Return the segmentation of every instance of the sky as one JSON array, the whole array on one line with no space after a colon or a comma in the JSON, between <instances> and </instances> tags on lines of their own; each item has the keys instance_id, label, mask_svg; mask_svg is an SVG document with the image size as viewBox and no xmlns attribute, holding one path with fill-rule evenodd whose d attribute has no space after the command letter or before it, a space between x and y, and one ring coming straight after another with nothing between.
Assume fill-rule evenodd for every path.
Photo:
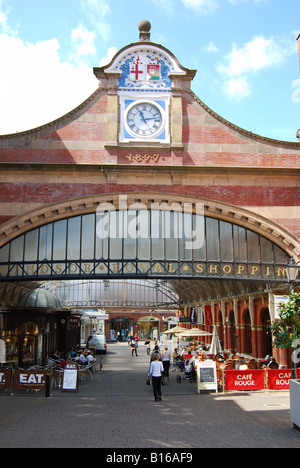
<instances>
[{"instance_id":1,"label":"sky","mask_svg":"<svg viewBox=\"0 0 300 468\"><path fill-rule=\"evenodd\" d=\"M300 33L300 0L50 0L0 0L0 134L8 134L31 129L47 123L66 114L79 105L97 89L98 84L92 68L108 64L116 52L129 44L139 41L138 23L144 19L151 21L151 41L163 45L175 55L183 67L198 70L190 89L212 110L235 125L262 136L287 141L297 142L296 133L300 126L300 73L296 39Z\"/></svg>"}]
</instances>

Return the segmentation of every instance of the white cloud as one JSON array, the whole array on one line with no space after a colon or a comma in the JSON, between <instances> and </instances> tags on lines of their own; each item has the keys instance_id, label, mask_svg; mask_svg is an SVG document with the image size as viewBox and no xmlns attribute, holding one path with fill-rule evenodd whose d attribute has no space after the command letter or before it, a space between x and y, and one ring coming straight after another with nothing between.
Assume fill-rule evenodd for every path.
<instances>
[{"instance_id":1,"label":"white cloud","mask_svg":"<svg viewBox=\"0 0 300 468\"><path fill-rule=\"evenodd\" d=\"M202 14L206 14L210 13L217 8L219 4L216 0L181 0L183 4L186 8L190 8Z\"/></svg>"},{"instance_id":2,"label":"white cloud","mask_svg":"<svg viewBox=\"0 0 300 468\"><path fill-rule=\"evenodd\" d=\"M212 42L211 42L206 46L205 45L202 49L206 52L211 53L217 53L219 50L217 46Z\"/></svg>"},{"instance_id":3,"label":"white cloud","mask_svg":"<svg viewBox=\"0 0 300 468\"><path fill-rule=\"evenodd\" d=\"M8 8L5 0L0 0L0 28L4 31L6 32L8 27L7 18L8 12Z\"/></svg>"},{"instance_id":4,"label":"white cloud","mask_svg":"<svg viewBox=\"0 0 300 468\"><path fill-rule=\"evenodd\" d=\"M110 28L109 24L105 21L107 16L111 13L109 4L109 0L81 0L81 7L85 15L88 19L95 30L97 34L99 34L103 41L107 41L110 33Z\"/></svg>"},{"instance_id":5,"label":"white cloud","mask_svg":"<svg viewBox=\"0 0 300 468\"><path fill-rule=\"evenodd\" d=\"M224 90L226 95L230 98L241 99L246 97L249 96L250 92L250 87L248 81L244 78L234 78L236 79L231 79L227 80L224 84Z\"/></svg>"},{"instance_id":6,"label":"white cloud","mask_svg":"<svg viewBox=\"0 0 300 468\"><path fill-rule=\"evenodd\" d=\"M111 61L117 52L117 51L116 47L112 47L108 49L106 57L102 58L100 61L100 67L108 65Z\"/></svg>"},{"instance_id":7,"label":"white cloud","mask_svg":"<svg viewBox=\"0 0 300 468\"><path fill-rule=\"evenodd\" d=\"M49 122L67 113L83 102L97 87L97 81L89 67L83 64L75 65L61 61L59 54L60 46L58 40L54 38L50 40L33 43L24 42L20 38L1 33L0 38L0 62L2 66L0 77L0 108L5 109L5 113L0 113L0 134L12 133L30 129Z\"/></svg>"},{"instance_id":8,"label":"white cloud","mask_svg":"<svg viewBox=\"0 0 300 468\"><path fill-rule=\"evenodd\" d=\"M248 96L250 92L249 80L256 74L261 71L268 68L281 66L284 62L287 55L291 53L290 42L282 46L274 37L268 38L261 36L257 36L240 48L235 43L230 53L225 58L224 63L217 65L217 71L221 74L224 81L224 89L230 98L236 97L240 98Z\"/></svg>"},{"instance_id":9,"label":"white cloud","mask_svg":"<svg viewBox=\"0 0 300 468\"><path fill-rule=\"evenodd\" d=\"M96 37L95 33L90 31L82 25L80 24L77 28L72 31L71 36L72 41L74 47L76 51L73 56L78 61L83 57L89 55L94 55L96 52L96 48L94 44Z\"/></svg>"},{"instance_id":10,"label":"white cloud","mask_svg":"<svg viewBox=\"0 0 300 468\"><path fill-rule=\"evenodd\" d=\"M171 14L173 12L174 8L174 5L176 9L176 7L174 4L174 0L152 0L152 4L153 3L157 4L160 8L164 9L168 14Z\"/></svg>"},{"instance_id":11,"label":"white cloud","mask_svg":"<svg viewBox=\"0 0 300 468\"><path fill-rule=\"evenodd\" d=\"M297 89L292 93L292 102L296 104L300 103L300 79L297 79L292 82L292 87Z\"/></svg>"},{"instance_id":12,"label":"white cloud","mask_svg":"<svg viewBox=\"0 0 300 468\"><path fill-rule=\"evenodd\" d=\"M282 63L283 59L282 49L276 44L274 38L267 39L262 36L253 37L253 40L245 44L242 48L238 48L236 44L234 44L231 52L226 58L227 64L219 66L219 71L224 73L229 76L238 76L244 73L252 72L256 72L264 68L276 65L280 65Z\"/></svg>"},{"instance_id":13,"label":"white cloud","mask_svg":"<svg viewBox=\"0 0 300 468\"><path fill-rule=\"evenodd\" d=\"M244 3L248 1L249 0L228 0L229 3L235 5L239 5ZM269 1L267 0L253 0L255 4L262 3L266 3Z\"/></svg>"}]
</instances>

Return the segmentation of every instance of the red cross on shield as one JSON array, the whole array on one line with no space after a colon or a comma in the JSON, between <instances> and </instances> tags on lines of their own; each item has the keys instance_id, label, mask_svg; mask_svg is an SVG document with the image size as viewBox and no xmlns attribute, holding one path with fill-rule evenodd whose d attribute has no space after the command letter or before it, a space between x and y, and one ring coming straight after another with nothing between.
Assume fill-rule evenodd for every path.
<instances>
[{"instance_id":1,"label":"red cross on shield","mask_svg":"<svg viewBox=\"0 0 300 468\"><path fill-rule=\"evenodd\" d=\"M139 81L143 80L144 71L142 67L141 68L142 63L139 57L137 57L137 58L133 63L132 67L130 71L130 79L133 81Z\"/></svg>"}]
</instances>

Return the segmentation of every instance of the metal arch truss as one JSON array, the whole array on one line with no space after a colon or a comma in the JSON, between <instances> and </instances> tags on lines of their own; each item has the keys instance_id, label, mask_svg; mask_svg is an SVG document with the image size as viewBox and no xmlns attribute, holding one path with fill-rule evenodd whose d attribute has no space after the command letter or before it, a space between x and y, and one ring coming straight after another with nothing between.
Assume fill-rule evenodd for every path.
<instances>
[{"instance_id":1,"label":"metal arch truss","mask_svg":"<svg viewBox=\"0 0 300 468\"><path fill-rule=\"evenodd\" d=\"M108 307L112 308L117 307L128 308L173 309L179 307L179 297L174 290L171 284L164 280L124 280L78 280L45 282L42 286L55 294L58 298L63 306L68 308L89 307Z\"/></svg>"}]
</instances>

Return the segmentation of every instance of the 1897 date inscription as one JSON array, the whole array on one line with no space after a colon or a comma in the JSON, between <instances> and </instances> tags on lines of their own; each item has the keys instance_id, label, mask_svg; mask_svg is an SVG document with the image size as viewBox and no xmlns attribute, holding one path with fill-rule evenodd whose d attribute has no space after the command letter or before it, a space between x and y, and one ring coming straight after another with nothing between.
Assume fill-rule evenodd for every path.
<instances>
[{"instance_id":1,"label":"1897 date inscription","mask_svg":"<svg viewBox=\"0 0 300 468\"><path fill-rule=\"evenodd\" d=\"M163 159L159 153L150 154L148 153L137 153L135 154L131 153L126 156L126 158L131 162L145 163L150 162L159 162L157 161L161 158Z\"/></svg>"}]
</instances>

